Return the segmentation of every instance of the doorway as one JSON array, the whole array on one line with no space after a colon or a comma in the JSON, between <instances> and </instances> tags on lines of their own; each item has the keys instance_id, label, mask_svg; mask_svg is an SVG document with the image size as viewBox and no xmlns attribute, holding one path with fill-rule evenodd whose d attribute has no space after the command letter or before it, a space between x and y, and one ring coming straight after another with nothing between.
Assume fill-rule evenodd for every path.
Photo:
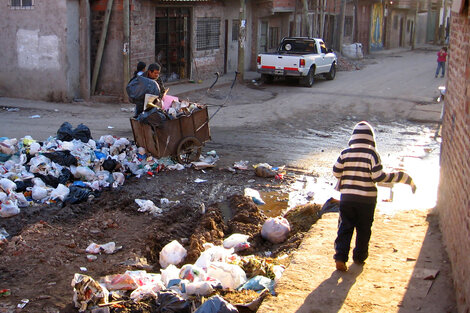
<instances>
[{"instance_id":1,"label":"doorway","mask_svg":"<svg viewBox=\"0 0 470 313\"><path fill-rule=\"evenodd\" d=\"M162 67L160 76L164 82L169 82L176 81L188 78L190 74L190 42L189 38L190 30L190 8L156 8L155 39L155 58Z\"/></svg>"}]
</instances>

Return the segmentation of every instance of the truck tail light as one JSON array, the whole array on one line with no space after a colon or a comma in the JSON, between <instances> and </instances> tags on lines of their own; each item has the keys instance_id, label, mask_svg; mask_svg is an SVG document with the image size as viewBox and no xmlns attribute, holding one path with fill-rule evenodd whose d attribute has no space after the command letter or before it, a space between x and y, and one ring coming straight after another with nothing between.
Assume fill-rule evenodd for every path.
<instances>
[{"instance_id":1,"label":"truck tail light","mask_svg":"<svg viewBox=\"0 0 470 313\"><path fill-rule=\"evenodd\" d=\"M300 59L299 66L300 67L302 68L305 67L305 59Z\"/></svg>"},{"instance_id":2,"label":"truck tail light","mask_svg":"<svg viewBox=\"0 0 470 313\"><path fill-rule=\"evenodd\" d=\"M261 56L257 56L257 64L261 64Z\"/></svg>"}]
</instances>

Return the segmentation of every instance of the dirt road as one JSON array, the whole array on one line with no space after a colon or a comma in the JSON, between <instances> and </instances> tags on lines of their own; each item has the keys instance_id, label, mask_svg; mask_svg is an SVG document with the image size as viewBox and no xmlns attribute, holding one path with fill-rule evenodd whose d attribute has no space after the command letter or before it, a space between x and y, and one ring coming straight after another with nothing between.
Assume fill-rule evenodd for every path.
<instances>
[{"instance_id":1,"label":"dirt road","mask_svg":"<svg viewBox=\"0 0 470 313\"><path fill-rule=\"evenodd\" d=\"M235 87L231 97L210 122L212 138L203 151L216 150L221 159L214 170L199 171L165 172L152 178L130 179L123 190L103 193L96 201L75 206L57 207L35 207L14 218L0 220L0 227L5 227L14 237L3 251L0 275L1 288L12 288L12 297L0 299L0 312L9 312L23 297L33 300L21 312L37 312L41 308L48 312L72 312L70 279L81 267L86 266L90 275L97 276L115 273L131 268L126 261L146 256L154 270L159 270L154 256L165 243L178 238L189 244L189 239L201 221L201 204L218 206L223 211L230 196L242 193L245 186L265 191L274 199L294 197L295 192L314 192L314 202L321 204L333 194L331 166L340 150L345 147L353 125L359 120L368 119L376 129L379 149L384 163L391 168L404 168L414 177L419 190L413 197L408 188L394 187L392 202L389 188L381 188L371 244L371 256L363 269L353 269L342 277L332 269L332 243L335 237L336 215L328 215L312 228L278 288L279 297L266 301L260 312L327 312L455 312L449 265L439 238L440 234L434 217L426 217L435 203L439 168L439 144L433 137L439 112L441 108L432 101L437 95L437 87L445 81L433 78L434 51L421 50L389 55L378 55L365 61L365 67L357 71L339 72L334 81L318 80L312 88L297 87L294 83L281 81L268 85L253 83ZM90 127L94 139L106 134L132 138L128 119L131 106L87 103L55 104L0 98L0 105L5 108L0 114L0 132L2 136L21 138L27 134L40 141L54 135L64 120L76 125L83 123ZM282 182L257 178L252 171L232 173L226 168L238 160L248 160L251 164L266 162L272 165L287 165L287 179ZM143 197L158 201L162 198L180 201L180 206L167 208L165 217L150 219L137 213L134 199ZM108 242L113 240L124 246L122 253L98 258L98 262L87 263L83 249L92 241ZM216 87L208 96L203 90L179 95L194 101L199 100L210 105L210 114L214 113L225 100L229 86ZM422 268L441 271L435 280L423 280ZM218 228L209 230L216 234L229 234ZM207 179L202 185L193 182L198 178ZM258 252L276 248L263 246ZM413 122L420 119L428 122Z\"/></svg>"}]
</instances>

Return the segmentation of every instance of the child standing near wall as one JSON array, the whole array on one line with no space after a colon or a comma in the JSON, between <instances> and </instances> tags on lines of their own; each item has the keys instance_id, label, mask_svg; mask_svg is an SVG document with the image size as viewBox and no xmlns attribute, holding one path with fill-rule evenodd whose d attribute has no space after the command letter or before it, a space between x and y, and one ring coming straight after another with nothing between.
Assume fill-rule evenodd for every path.
<instances>
[{"instance_id":1,"label":"child standing near wall","mask_svg":"<svg viewBox=\"0 0 470 313\"><path fill-rule=\"evenodd\" d=\"M438 51L437 56L437 67L435 75L435 78L437 78L440 70L442 67L442 72L441 77L444 77L445 75L445 66L447 54L447 47L443 47Z\"/></svg>"}]
</instances>

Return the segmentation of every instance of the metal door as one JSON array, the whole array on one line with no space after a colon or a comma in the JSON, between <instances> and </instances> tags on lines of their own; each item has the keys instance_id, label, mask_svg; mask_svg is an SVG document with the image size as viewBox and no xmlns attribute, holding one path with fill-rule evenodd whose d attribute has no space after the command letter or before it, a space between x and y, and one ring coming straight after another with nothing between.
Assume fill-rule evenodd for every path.
<instances>
[{"instance_id":1,"label":"metal door","mask_svg":"<svg viewBox=\"0 0 470 313\"><path fill-rule=\"evenodd\" d=\"M190 42L189 38L190 26L190 8L156 8L155 41L155 57L158 63L162 66L161 75L163 81L170 82L188 78L190 69Z\"/></svg>"}]
</instances>

